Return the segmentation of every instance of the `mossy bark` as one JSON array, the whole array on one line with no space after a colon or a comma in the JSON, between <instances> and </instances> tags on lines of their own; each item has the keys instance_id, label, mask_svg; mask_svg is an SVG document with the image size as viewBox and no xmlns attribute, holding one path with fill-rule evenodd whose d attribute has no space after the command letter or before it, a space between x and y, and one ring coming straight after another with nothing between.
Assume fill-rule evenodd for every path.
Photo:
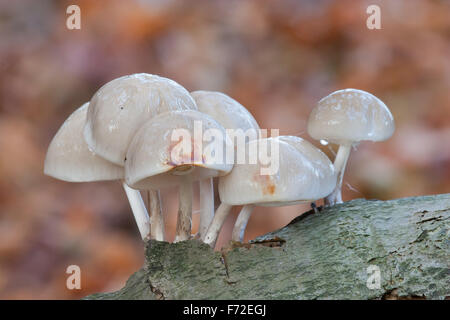
<instances>
[{"instance_id":1,"label":"mossy bark","mask_svg":"<svg viewBox=\"0 0 450 320\"><path fill-rule=\"evenodd\" d=\"M116 292L90 295L86 299L378 299L389 298L393 299L410 298L443 299L450 297L450 242L449 238L450 194L383 201L358 199L323 209L318 213L308 212L295 219L286 227L257 238L250 244L225 248L220 252L214 251L197 240L193 240L176 243L149 241L146 247L146 263L143 268L131 276L124 288ZM373 269L368 271L369 265L380 270L380 287L371 289L367 287L368 278L374 275Z\"/></svg>"}]
</instances>

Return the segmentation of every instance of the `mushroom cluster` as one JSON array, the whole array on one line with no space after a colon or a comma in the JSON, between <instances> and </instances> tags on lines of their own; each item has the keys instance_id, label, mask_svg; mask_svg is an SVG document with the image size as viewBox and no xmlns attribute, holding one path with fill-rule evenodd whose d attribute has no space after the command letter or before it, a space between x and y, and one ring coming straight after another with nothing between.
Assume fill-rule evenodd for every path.
<instances>
[{"instance_id":1,"label":"mushroom cluster","mask_svg":"<svg viewBox=\"0 0 450 320\"><path fill-rule=\"evenodd\" d=\"M126 76L110 81L98 90L90 100L72 113L59 129L48 147L43 173L58 179L71 182L85 182L105 180L119 180L122 184L142 238L166 241L160 190L172 186L179 187L179 205L175 241L182 241L195 237L214 247L223 224L233 206L243 206L232 231L232 240L242 242L246 226L256 206L283 206L315 201L324 197L326 206L342 202L341 189L344 172L351 148L364 140L381 141L390 137L395 129L392 114L383 102L369 93L354 88L337 91L322 99L311 112L307 129L310 136L324 143L335 143L340 146L333 163L321 150L298 136L265 137L255 119L245 107L230 97L220 92L204 91L189 92L175 81L155 75L141 73ZM193 185L196 181L200 186L200 221L197 235L191 232ZM221 202L215 211L213 179L218 179L218 191ZM146 193L150 201L146 208L140 192ZM267 170L269 153L274 166L275 170Z\"/></svg>"}]
</instances>

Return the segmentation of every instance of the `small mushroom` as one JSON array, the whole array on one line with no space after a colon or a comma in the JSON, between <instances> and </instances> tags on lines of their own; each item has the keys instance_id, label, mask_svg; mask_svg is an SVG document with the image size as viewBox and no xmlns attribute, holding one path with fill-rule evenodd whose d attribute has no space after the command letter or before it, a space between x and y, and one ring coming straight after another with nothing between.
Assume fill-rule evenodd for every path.
<instances>
[{"instance_id":1,"label":"small mushroom","mask_svg":"<svg viewBox=\"0 0 450 320\"><path fill-rule=\"evenodd\" d=\"M87 111L89 103L85 103L68 117L58 131L52 140L49 146L44 163L44 173L57 179L72 182L87 182L107 180L122 180L124 177L124 168L108 161L98 156L89 149L83 138L83 128L85 123ZM148 235L150 231L149 218L147 211L138 191L131 189L124 183L122 183L131 207L142 238L145 239Z\"/></svg>"},{"instance_id":2,"label":"small mushroom","mask_svg":"<svg viewBox=\"0 0 450 320\"><path fill-rule=\"evenodd\" d=\"M233 206L240 205L244 206L237 219L232 234L232 241L243 241L244 232L254 206L283 206L314 201L327 195L334 189L336 182L336 177L332 163L323 153L299 137L282 136L274 138L269 138L250 141L246 150L251 158L251 153L259 149L262 142L270 144L278 142L279 169L274 175L261 175L262 164L259 162L255 164L235 164L231 173L219 179L219 194L222 202L216 212L213 220L206 234L204 242L214 247L221 228L228 214ZM258 144L258 149L253 145Z\"/></svg>"},{"instance_id":3,"label":"small mushroom","mask_svg":"<svg viewBox=\"0 0 450 320\"><path fill-rule=\"evenodd\" d=\"M100 156L120 166L124 166L128 147L136 131L149 119L157 115L168 111L197 109L195 102L187 90L173 80L150 74L141 73L126 76L115 79L102 86L94 95L90 101L84 133L85 140L91 149ZM160 195L158 190L147 191L150 198L151 237L157 240L164 240L164 223L161 208Z\"/></svg>"},{"instance_id":4,"label":"small mushroom","mask_svg":"<svg viewBox=\"0 0 450 320\"><path fill-rule=\"evenodd\" d=\"M249 139L242 142L245 143L252 139L257 139L259 136L259 126L254 118L247 109L235 100L223 93L210 91L195 91L190 93L196 102L199 111L209 115L218 122L226 129L231 129L236 130L241 128L242 138L248 130L252 130L247 137ZM200 191L200 219L198 236L203 239L208 227L212 220L214 215L214 203L213 178L199 181ZM234 148L236 153L236 145Z\"/></svg>"},{"instance_id":5,"label":"small mushroom","mask_svg":"<svg viewBox=\"0 0 450 320\"><path fill-rule=\"evenodd\" d=\"M227 136L224 128L212 118L200 112L192 110L185 111L174 111L161 114L149 120L138 130L131 143L127 152L127 161L125 167L126 183L133 188L158 190L166 187L179 186L179 208L175 241L188 240L191 236L192 198L192 182L206 179L227 174L232 168L233 164L228 164L222 159L215 158L216 154L208 151L208 140L205 135L197 132L200 127L204 134L207 130L215 130L218 134L212 143L223 147L222 154L226 154L228 148L232 147L231 142Z\"/></svg>"},{"instance_id":6,"label":"small mushroom","mask_svg":"<svg viewBox=\"0 0 450 320\"><path fill-rule=\"evenodd\" d=\"M346 165L352 146L356 146L361 141L382 141L391 137L395 129L394 119L389 109L380 99L369 93L361 90L353 89L345 89L334 92L320 100L318 104L312 111L309 117L307 128L308 133L312 138L323 141L334 143L340 145L334 161L334 164L338 179L336 187L331 194L326 197L325 203L331 205L342 202L341 188Z\"/></svg>"}]
</instances>

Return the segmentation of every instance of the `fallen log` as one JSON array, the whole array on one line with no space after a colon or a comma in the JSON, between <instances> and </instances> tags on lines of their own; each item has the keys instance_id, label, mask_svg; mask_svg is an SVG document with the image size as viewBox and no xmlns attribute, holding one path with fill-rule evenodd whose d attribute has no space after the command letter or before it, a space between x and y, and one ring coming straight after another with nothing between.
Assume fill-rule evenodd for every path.
<instances>
[{"instance_id":1,"label":"fallen log","mask_svg":"<svg viewBox=\"0 0 450 320\"><path fill-rule=\"evenodd\" d=\"M415 299L445 299L450 297L450 239L449 235L450 194L415 197L386 201L357 199L330 207L324 208L319 212L309 211L299 216L285 227L257 238L248 244L230 246L217 252L197 240L170 243L151 240L146 244L146 262L143 268L130 277L124 288L116 292L92 294L85 299Z\"/></svg>"}]
</instances>

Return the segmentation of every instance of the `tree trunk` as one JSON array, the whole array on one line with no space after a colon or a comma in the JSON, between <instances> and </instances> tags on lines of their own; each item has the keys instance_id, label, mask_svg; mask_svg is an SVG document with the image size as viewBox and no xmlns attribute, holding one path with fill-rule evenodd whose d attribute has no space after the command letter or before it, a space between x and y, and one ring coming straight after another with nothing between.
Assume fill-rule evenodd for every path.
<instances>
[{"instance_id":1,"label":"tree trunk","mask_svg":"<svg viewBox=\"0 0 450 320\"><path fill-rule=\"evenodd\" d=\"M218 253L196 239L173 244L151 240L146 245L146 263L143 268L131 276L125 287L116 292L90 295L86 299L395 299L410 298L443 299L450 296L450 245L449 234L450 194L383 201L358 199L323 209L315 215L313 211L302 214L285 227L257 238L249 244L227 248ZM380 282L377 288L378 269Z\"/></svg>"}]
</instances>

